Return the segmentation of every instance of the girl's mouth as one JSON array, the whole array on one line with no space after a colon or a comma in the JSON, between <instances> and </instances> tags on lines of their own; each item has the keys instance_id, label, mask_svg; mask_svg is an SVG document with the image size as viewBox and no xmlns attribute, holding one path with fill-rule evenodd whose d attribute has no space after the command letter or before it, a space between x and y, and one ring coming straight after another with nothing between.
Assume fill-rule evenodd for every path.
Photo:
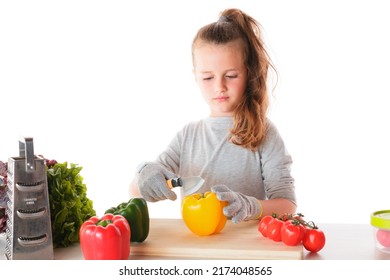
<instances>
[{"instance_id":1,"label":"girl's mouth","mask_svg":"<svg viewBox=\"0 0 390 280\"><path fill-rule=\"evenodd\" d=\"M213 98L213 100L219 102L223 102L227 100L229 98L226 96L220 96Z\"/></svg>"}]
</instances>

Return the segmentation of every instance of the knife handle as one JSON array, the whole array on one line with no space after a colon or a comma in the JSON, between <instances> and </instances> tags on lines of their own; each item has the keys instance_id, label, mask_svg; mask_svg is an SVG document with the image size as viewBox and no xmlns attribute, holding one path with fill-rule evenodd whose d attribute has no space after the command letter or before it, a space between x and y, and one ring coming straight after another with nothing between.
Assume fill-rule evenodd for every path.
<instances>
[{"instance_id":1,"label":"knife handle","mask_svg":"<svg viewBox=\"0 0 390 280\"><path fill-rule=\"evenodd\" d=\"M168 178L167 183L168 188L173 189L171 188L177 187L181 187L183 185L182 181L183 180L179 177L175 178L169 179Z\"/></svg>"}]
</instances>

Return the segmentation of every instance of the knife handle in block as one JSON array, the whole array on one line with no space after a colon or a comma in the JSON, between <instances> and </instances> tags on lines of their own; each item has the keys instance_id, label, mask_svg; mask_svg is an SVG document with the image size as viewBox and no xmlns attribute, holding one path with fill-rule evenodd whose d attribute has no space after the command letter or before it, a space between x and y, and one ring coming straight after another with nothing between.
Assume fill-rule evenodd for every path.
<instances>
[{"instance_id":1,"label":"knife handle in block","mask_svg":"<svg viewBox=\"0 0 390 280\"><path fill-rule=\"evenodd\" d=\"M174 178L170 179L167 180L167 186L171 189L175 187L181 187L183 183L182 184L182 180L179 176L178 178Z\"/></svg>"}]
</instances>

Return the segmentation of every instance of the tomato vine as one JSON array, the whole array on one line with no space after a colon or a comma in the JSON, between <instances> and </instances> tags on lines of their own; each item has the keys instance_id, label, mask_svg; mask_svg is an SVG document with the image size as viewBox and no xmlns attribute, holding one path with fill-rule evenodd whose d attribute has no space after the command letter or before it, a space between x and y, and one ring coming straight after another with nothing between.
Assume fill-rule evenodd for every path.
<instances>
[{"instance_id":1,"label":"tomato vine","mask_svg":"<svg viewBox=\"0 0 390 280\"><path fill-rule=\"evenodd\" d=\"M324 232L312 221L307 222L304 218L304 214L300 213L293 214L287 213L280 214L272 213L271 215L265 216L259 221L258 230L265 238L268 238L276 242L282 242L289 246L296 246L302 244L305 249L313 253L320 251L325 245L326 240Z\"/></svg>"}]
</instances>

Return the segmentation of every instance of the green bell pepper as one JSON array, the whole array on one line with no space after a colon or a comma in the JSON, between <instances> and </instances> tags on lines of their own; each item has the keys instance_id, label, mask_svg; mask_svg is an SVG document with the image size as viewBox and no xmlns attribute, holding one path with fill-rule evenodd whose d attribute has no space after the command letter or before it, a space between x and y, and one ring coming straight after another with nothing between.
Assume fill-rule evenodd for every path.
<instances>
[{"instance_id":1,"label":"green bell pepper","mask_svg":"<svg viewBox=\"0 0 390 280\"><path fill-rule=\"evenodd\" d=\"M104 214L110 213L123 216L128 222L130 226L131 233L130 242L143 242L147 237L149 233L149 224L150 222L148 208L146 201L142 198L132 198L127 202L120 203L117 207L112 207L106 210Z\"/></svg>"}]
</instances>

